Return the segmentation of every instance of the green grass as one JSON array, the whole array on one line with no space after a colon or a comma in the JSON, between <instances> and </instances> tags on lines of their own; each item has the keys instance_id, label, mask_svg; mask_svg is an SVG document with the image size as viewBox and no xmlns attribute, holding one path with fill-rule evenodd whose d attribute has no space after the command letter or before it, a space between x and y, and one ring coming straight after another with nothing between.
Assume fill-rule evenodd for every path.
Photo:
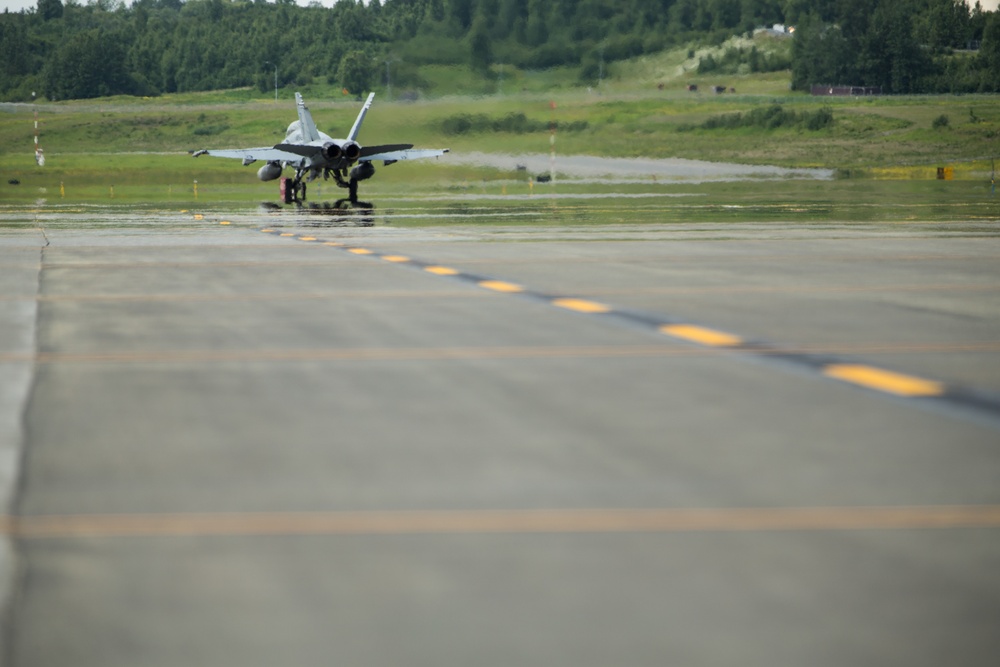
<instances>
[{"instance_id":1,"label":"green grass","mask_svg":"<svg viewBox=\"0 0 1000 667\"><path fill-rule=\"evenodd\" d=\"M378 100L367 120L361 140L412 143L423 146L446 146L457 151L546 153L549 149L549 131L525 133L483 132L447 136L442 129L442 119L464 114L497 118L520 112L540 128L555 120L562 125L584 121L586 130L557 134L559 152L612 156L675 157L785 166L820 166L850 169L959 162L1000 155L1000 107L993 96L938 97L865 100L818 98L789 94L782 97L645 91L615 96L577 91L548 96L531 94L441 99L409 103ZM113 170L127 152L175 153L171 168L188 169L180 163L186 150L277 144L294 115L294 105L287 99L277 106L272 101L216 102L174 104L161 98L118 105L116 101L39 104L43 146L52 169L68 162L81 169ZM823 130L747 128L679 131L683 126L697 125L714 116L743 112L774 104L799 112L831 107L835 125ZM30 106L0 113L0 153L3 175L33 166L33 126ZM335 136L344 134L356 114L358 103L307 98L319 126ZM948 127L932 128L935 117L949 115ZM163 163L150 160L150 167L165 168Z\"/></svg>"},{"instance_id":2,"label":"green grass","mask_svg":"<svg viewBox=\"0 0 1000 667\"><path fill-rule=\"evenodd\" d=\"M600 86L580 86L576 67L525 72L508 65L484 77L459 66L422 66L420 76L427 83L423 99L410 103L398 99L405 89L394 86L392 99L381 89L361 135L362 142L411 143L424 147L448 147L454 152L549 153L551 121L586 129L556 132L556 152L614 157L670 157L794 167L828 167L850 175L851 198L868 197L857 179L933 181L938 166L954 166L955 179L986 188L994 156L1000 157L1000 106L995 95L856 98L818 98L788 91L789 72L698 75L697 59L739 44L734 41L713 49L697 49L690 59L688 47L608 65ZM190 201L197 181L200 199L250 201L276 198L276 184L257 182L254 167L242 167L238 161L189 157L187 150L274 145L295 117L292 90L282 90L277 105L270 91L243 89L145 98L116 97L98 100L37 104L47 165L39 169L34 163L32 106L0 106L0 200L31 201L41 196L96 201L119 200ZM362 192L391 197L440 193L491 192L527 187L523 175L432 161L391 166L363 185ZM833 110L834 125L816 132L797 127L708 129L698 127L711 118L777 105L799 115L827 107ZM344 136L361 104L330 86L317 84L300 88L320 128L334 136ZM448 135L441 121L463 115L497 119L523 113L535 131L523 133L484 131ZM746 203L756 189L771 197L775 184L736 184L699 186L710 192L742 192L733 205ZM780 185L787 199L795 200L799 190L819 199L840 184ZM928 190L947 201L958 185L933 183ZM756 41L759 49L787 49L787 44ZM717 95L707 91L712 84L738 91ZM837 195L832 211L849 211ZM947 127L932 126L942 114L950 119ZM700 92L687 92L686 85L698 83ZM575 186L559 183L560 193ZM803 202L810 211L822 206Z\"/></svg>"},{"instance_id":3,"label":"green grass","mask_svg":"<svg viewBox=\"0 0 1000 667\"><path fill-rule=\"evenodd\" d=\"M411 103L378 99L364 127L362 139L491 152L548 152L548 131L523 134L485 132L449 137L441 130L443 119L462 114L496 117L523 112L534 124L586 122L586 131L559 133L558 144L562 152L615 156L681 157L787 166L824 166L836 168L860 168L966 160L1000 154L1000 109L995 96L955 96L863 99L817 98L799 94L724 94L633 88L628 92L569 89L549 94L532 93L441 98ZM222 102L219 93L150 99L119 99L38 105L42 128L42 145L52 165L69 154L92 154L95 168L108 161L106 154L142 151L180 153L196 148L271 145L280 141L289 122L294 119L294 107L287 90L279 104L261 97ZM834 127L820 131L754 128L678 131L684 125L699 125L712 116L744 112L778 103L791 111L805 112L828 106L834 111ZM24 106L0 114L0 153L6 166L22 167L17 156L32 158L32 108ZM337 136L351 125L359 104L339 96L313 95L306 98L321 129ZM932 128L935 118L948 115L948 127Z\"/></svg>"}]
</instances>

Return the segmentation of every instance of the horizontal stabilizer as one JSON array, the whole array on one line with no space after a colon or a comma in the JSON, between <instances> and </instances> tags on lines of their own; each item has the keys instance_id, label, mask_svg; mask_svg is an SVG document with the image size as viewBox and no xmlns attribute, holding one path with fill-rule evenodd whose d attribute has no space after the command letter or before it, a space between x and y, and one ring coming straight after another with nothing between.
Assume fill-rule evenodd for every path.
<instances>
[{"instance_id":1,"label":"horizontal stabilizer","mask_svg":"<svg viewBox=\"0 0 1000 667\"><path fill-rule=\"evenodd\" d=\"M370 146L366 146L361 149L360 155L360 159L363 159L369 156L382 154L388 152L412 149L414 144L392 144L390 145Z\"/></svg>"},{"instance_id":2,"label":"horizontal stabilizer","mask_svg":"<svg viewBox=\"0 0 1000 667\"><path fill-rule=\"evenodd\" d=\"M320 146L287 144L282 144L275 145L274 149L294 154L297 156L306 157L311 157L321 152L323 148Z\"/></svg>"}]
</instances>

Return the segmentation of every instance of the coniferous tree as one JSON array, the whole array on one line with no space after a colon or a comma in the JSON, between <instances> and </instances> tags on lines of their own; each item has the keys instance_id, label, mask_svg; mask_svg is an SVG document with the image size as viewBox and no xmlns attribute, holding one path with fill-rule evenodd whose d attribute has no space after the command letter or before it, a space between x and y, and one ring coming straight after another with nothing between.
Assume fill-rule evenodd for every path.
<instances>
[{"instance_id":1,"label":"coniferous tree","mask_svg":"<svg viewBox=\"0 0 1000 667\"><path fill-rule=\"evenodd\" d=\"M64 10L63 3L59 0L38 0L37 6L38 12L43 21L47 21L63 17Z\"/></svg>"},{"instance_id":2,"label":"coniferous tree","mask_svg":"<svg viewBox=\"0 0 1000 667\"><path fill-rule=\"evenodd\" d=\"M36 89L60 98L126 93L151 94L222 87L274 85L263 63L278 63L279 86L337 79L346 53L365 53L367 69L374 70L373 60L393 54L410 81L420 82L419 68L427 62L467 66L485 75L493 61L532 69L560 65L579 67L581 83L595 81L604 64L676 45L715 44L759 26L783 22L800 28L793 42L792 75L794 87L801 90L814 83L882 85L889 92L1000 90L1000 67L995 56L997 14L959 0L370 0L340 0L334 7L299 6L292 0L99 0L86 5L80 0L37 0L37 11L0 12L0 99L22 100ZM769 65L751 51L742 61L753 69ZM954 52L982 41L979 56Z\"/></svg>"},{"instance_id":3,"label":"coniferous tree","mask_svg":"<svg viewBox=\"0 0 1000 667\"><path fill-rule=\"evenodd\" d=\"M487 71L492 63L493 58L490 35L485 19L479 19L476 20L470 32L470 66L475 70L481 72Z\"/></svg>"}]
</instances>

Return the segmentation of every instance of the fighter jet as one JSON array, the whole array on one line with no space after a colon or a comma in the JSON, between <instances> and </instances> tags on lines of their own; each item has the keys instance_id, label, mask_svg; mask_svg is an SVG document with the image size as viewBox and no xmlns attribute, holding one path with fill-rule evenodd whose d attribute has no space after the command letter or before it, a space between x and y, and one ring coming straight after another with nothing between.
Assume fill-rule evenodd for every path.
<instances>
[{"instance_id":1,"label":"fighter jet","mask_svg":"<svg viewBox=\"0 0 1000 667\"><path fill-rule=\"evenodd\" d=\"M382 161L386 166L402 160L436 157L447 153L449 149L413 149L413 144L391 144L372 146L361 146L357 141L360 128L376 94L369 95L346 138L333 138L318 130L300 94L295 92L298 119L288 126L284 141L272 147L219 150L200 150L193 153L194 157L205 155L228 158L238 158L247 166L259 160L267 162L256 173L261 182L280 178L286 166L295 170L295 178L282 178L280 184L281 197L285 203L302 202L306 199L306 184L322 175L326 179L333 177L338 185L349 190L349 200L357 204L357 182L373 177L375 172L374 161Z\"/></svg>"}]
</instances>

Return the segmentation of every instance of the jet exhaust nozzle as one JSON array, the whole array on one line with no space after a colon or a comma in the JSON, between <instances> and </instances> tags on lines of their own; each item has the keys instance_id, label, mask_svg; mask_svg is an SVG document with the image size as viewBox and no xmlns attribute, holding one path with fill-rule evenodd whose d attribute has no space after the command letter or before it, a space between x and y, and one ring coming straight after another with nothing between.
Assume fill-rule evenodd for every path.
<instances>
[{"instance_id":1,"label":"jet exhaust nozzle","mask_svg":"<svg viewBox=\"0 0 1000 667\"><path fill-rule=\"evenodd\" d=\"M335 143L331 142L324 144L322 154L325 159L329 161L334 161L342 157L343 153L342 148Z\"/></svg>"},{"instance_id":2,"label":"jet exhaust nozzle","mask_svg":"<svg viewBox=\"0 0 1000 667\"><path fill-rule=\"evenodd\" d=\"M360 157L361 151L361 146L355 142L346 142L343 146L343 153L346 158L353 161Z\"/></svg>"},{"instance_id":3,"label":"jet exhaust nozzle","mask_svg":"<svg viewBox=\"0 0 1000 667\"><path fill-rule=\"evenodd\" d=\"M276 162L268 162L257 171L258 178L262 181L270 181L278 178L282 172L282 167L280 163Z\"/></svg>"}]
</instances>

